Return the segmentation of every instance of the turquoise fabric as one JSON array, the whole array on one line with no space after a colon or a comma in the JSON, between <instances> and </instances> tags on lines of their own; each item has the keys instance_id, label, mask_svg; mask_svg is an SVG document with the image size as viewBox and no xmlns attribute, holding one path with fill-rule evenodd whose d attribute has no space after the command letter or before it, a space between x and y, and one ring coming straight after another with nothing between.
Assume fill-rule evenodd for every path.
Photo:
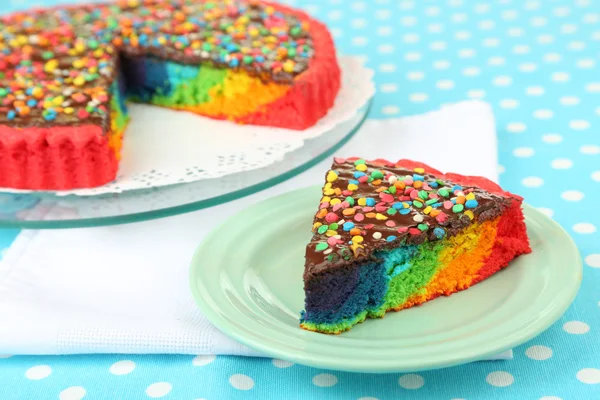
<instances>
[{"instance_id":1,"label":"turquoise fabric","mask_svg":"<svg viewBox=\"0 0 600 400\"><path fill-rule=\"evenodd\" d=\"M439 0L302 0L293 1L330 25L342 53L363 55L376 72L377 92L371 118L385 118L416 114L465 98L482 98L492 104L497 118L502 184L554 217L574 238L584 259L584 282L573 307L547 331L516 349L514 361L482 362L442 370L407 374L368 375L325 371L267 359L220 357L107 355L44 357L14 357L0 359L0 399L149 399L279 399L541 399L545 400L600 399L600 214L597 209L600 199L600 3L594 0ZM2 0L2 11L42 4L57 4L56 0ZM8 247L17 232L0 230L0 248ZM477 151L477 143L464 143L464 151L454 156L464 158ZM424 136L423 146L436 146Z\"/></svg>"}]
</instances>

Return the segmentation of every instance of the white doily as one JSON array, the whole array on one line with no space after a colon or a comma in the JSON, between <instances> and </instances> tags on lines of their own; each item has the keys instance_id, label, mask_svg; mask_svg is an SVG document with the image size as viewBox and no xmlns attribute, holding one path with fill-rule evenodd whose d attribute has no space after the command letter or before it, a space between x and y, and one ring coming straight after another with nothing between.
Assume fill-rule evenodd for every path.
<instances>
[{"instance_id":1,"label":"white doily","mask_svg":"<svg viewBox=\"0 0 600 400\"><path fill-rule=\"evenodd\" d=\"M98 188L56 191L57 195L75 195L86 196L127 191L221 177L227 175L262 168L281 160L286 154L303 146L305 140L324 134L337 125L351 119L368 101L375 93L372 70L366 68L358 57L342 56L339 60L342 73L342 85L332 109L314 126L303 131L237 124L227 121L215 120L190 113L137 104L129 104L131 122L125 133L120 167L116 180ZM22 193L31 191L0 188L4 192Z\"/></svg>"}]
</instances>

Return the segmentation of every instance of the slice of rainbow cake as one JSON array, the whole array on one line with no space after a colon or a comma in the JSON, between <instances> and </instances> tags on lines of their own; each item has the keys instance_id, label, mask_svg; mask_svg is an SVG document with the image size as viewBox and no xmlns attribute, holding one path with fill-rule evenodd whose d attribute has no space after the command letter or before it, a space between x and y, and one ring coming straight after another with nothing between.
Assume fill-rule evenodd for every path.
<instances>
[{"instance_id":1,"label":"slice of rainbow cake","mask_svg":"<svg viewBox=\"0 0 600 400\"><path fill-rule=\"evenodd\" d=\"M313 238L307 246L304 277L305 307L301 317L301 327L307 330L337 335L368 318L381 318L388 311L396 311L418 305L442 295L447 296L470 287L506 267L514 257L531 252L521 207L522 198L502 190L498 185L484 178L442 173L424 164L408 160L392 163L382 160L336 159L327 174L322 198L313 223Z\"/></svg>"}]
</instances>

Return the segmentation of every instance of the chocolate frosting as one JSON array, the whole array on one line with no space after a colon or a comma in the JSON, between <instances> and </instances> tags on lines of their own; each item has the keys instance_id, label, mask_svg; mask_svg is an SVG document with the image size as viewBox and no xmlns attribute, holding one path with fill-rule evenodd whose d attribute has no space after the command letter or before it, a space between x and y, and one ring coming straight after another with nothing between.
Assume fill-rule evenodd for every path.
<instances>
[{"instance_id":1,"label":"chocolate frosting","mask_svg":"<svg viewBox=\"0 0 600 400\"><path fill-rule=\"evenodd\" d=\"M263 80L292 85L296 76L307 70L314 53L309 24L298 15L256 0L228 0L208 1L186 0L128 0L115 3L99 4L49 10L34 10L0 17L0 124L20 128L36 126L68 126L92 123L101 125L106 131L110 123L111 88L119 73L119 57L149 57L190 65L211 65L217 67L244 71Z\"/></svg>"},{"instance_id":2,"label":"chocolate frosting","mask_svg":"<svg viewBox=\"0 0 600 400\"><path fill-rule=\"evenodd\" d=\"M476 186L463 186L418 169L409 169L401 166L385 167L360 160L355 162L336 159L326 177L327 182L323 189L324 196L313 221L313 236L306 248L305 279L324 270L372 259L374 251L396 247L402 243L415 244L442 239L456 234L471 223L484 221L496 218L510 202L510 198L488 192ZM357 177L364 182L357 182Z\"/></svg>"}]
</instances>

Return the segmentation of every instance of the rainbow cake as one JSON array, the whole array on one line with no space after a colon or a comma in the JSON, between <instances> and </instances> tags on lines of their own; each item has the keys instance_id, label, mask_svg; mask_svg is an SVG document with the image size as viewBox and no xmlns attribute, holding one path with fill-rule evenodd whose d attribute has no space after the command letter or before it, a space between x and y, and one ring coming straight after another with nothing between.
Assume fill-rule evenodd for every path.
<instances>
[{"instance_id":1,"label":"rainbow cake","mask_svg":"<svg viewBox=\"0 0 600 400\"><path fill-rule=\"evenodd\" d=\"M354 159L336 159L327 174L319 209L314 218L312 239L306 248L306 260L304 276L305 308L301 317L301 327L307 330L336 335L369 318L381 318L388 311L397 311L427 302L441 295L447 296L470 287L504 268L516 257L531 252L522 210L522 198L502 190L499 186L485 178L442 173L424 164L408 160L392 163L381 160L369 161Z\"/></svg>"},{"instance_id":2,"label":"rainbow cake","mask_svg":"<svg viewBox=\"0 0 600 400\"><path fill-rule=\"evenodd\" d=\"M229 120L237 123L281 127L300 131L314 125L332 106L340 86L340 72L331 35L323 24L298 11L281 5L251 0L128 0L122 2L23 12L0 17L0 187L55 190L99 186L114 179L117 171L122 137L128 122L125 99L196 113L211 118Z\"/></svg>"}]
</instances>

